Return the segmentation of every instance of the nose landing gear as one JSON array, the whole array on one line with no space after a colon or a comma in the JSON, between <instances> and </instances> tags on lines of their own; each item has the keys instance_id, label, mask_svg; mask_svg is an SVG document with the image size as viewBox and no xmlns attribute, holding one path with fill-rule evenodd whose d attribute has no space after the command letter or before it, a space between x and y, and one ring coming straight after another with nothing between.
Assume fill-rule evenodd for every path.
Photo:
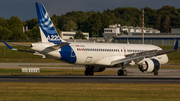
<instances>
[{"instance_id":1,"label":"nose landing gear","mask_svg":"<svg viewBox=\"0 0 180 101\"><path fill-rule=\"evenodd\" d=\"M94 74L94 70L93 72L94 67L92 66L85 66L86 69L84 73L86 76L90 76L88 75L93 76Z\"/></svg>"}]
</instances>

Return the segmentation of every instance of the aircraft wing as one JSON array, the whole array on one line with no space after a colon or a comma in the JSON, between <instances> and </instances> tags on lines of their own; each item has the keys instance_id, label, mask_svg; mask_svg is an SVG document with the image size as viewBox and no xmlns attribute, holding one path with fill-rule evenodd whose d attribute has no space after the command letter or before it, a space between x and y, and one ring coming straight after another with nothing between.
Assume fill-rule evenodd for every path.
<instances>
[{"instance_id":1,"label":"aircraft wing","mask_svg":"<svg viewBox=\"0 0 180 101\"><path fill-rule=\"evenodd\" d=\"M144 52L136 53L125 55L125 58L116 60L111 62L110 66L112 66L117 65L122 63L127 64L128 64L132 61L135 61L133 62L137 63L141 61L145 58L149 58L155 56L161 55L169 53L176 52L178 51L179 41L177 40L175 45L174 48L174 49L159 50L153 50Z\"/></svg>"},{"instance_id":2,"label":"aircraft wing","mask_svg":"<svg viewBox=\"0 0 180 101\"><path fill-rule=\"evenodd\" d=\"M149 58L154 56L157 55L157 51L159 50L151 50L153 51L148 51L144 52L136 53L125 55L125 58L117 60L111 62L110 66L112 66L117 65L122 63L127 64L131 62L132 61L136 62L136 63L143 60L145 58Z\"/></svg>"}]
</instances>

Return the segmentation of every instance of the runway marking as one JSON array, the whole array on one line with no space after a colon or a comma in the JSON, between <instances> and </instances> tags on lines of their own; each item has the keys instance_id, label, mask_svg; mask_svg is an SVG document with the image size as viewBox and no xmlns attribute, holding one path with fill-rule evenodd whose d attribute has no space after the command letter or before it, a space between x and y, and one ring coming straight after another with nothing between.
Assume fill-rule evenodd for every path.
<instances>
[{"instance_id":1,"label":"runway marking","mask_svg":"<svg viewBox=\"0 0 180 101\"><path fill-rule=\"evenodd\" d=\"M180 72L180 71L169 71L172 72Z\"/></svg>"}]
</instances>

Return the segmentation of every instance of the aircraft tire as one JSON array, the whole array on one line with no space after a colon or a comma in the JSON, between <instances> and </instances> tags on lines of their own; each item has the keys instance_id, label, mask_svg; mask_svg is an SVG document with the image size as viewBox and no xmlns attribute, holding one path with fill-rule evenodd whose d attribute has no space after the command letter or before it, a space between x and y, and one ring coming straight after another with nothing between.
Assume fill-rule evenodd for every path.
<instances>
[{"instance_id":1,"label":"aircraft tire","mask_svg":"<svg viewBox=\"0 0 180 101\"><path fill-rule=\"evenodd\" d=\"M89 71L88 70L84 70L86 71L84 72L87 77L89 75Z\"/></svg>"},{"instance_id":2,"label":"aircraft tire","mask_svg":"<svg viewBox=\"0 0 180 101\"><path fill-rule=\"evenodd\" d=\"M88 75L93 76L94 74L94 72L93 71L89 71L90 74Z\"/></svg>"},{"instance_id":3,"label":"aircraft tire","mask_svg":"<svg viewBox=\"0 0 180 101\"><path fill-rule=\"evenodd\" d=\"M122 76L122 70L118 70L118 76Z\"/></svg>"},{"instance_id":4,"label":"aircraft tire","mask_svg":"<svg viewBox=\"0 0 180 101\"><path fill-rule=\"evenodd\" d=\"M94 74L94 72L89 70L85 70L84 74L87 76L90 76L88 75L93 76Z\"/></svg>"},{"instance_id":5,"label":"aircraft tire","mask_svg":"<svg viewBox=\"0 0 180 101\"><path fill-rule=\"evenodd\" d=\"M158 76L158 72L154 72L154 76Z\"/></svg>"},{"instance_id":6,"label":"aircraft tire","mask_svg":"<svg viewBox=\"0 0 180 101\"><path fill-rule=\"evenodd\" d=\"M127 71L125 70L123 70L122 73L123 76L127 76Z\"/></svg>"}]
</instances>

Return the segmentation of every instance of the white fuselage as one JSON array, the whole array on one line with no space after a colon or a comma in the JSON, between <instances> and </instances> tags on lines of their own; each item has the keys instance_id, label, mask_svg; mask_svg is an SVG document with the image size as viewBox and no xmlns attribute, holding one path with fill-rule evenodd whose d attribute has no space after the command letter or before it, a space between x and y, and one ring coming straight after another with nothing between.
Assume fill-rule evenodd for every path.
<instances>
[{"instance_id":1,"label":"white fuselage","mask_svg":"<svg viewBox=\"0 0 180 101\"><path fill-rule=\"evenodd\" d=\"M39 43L31 44L34 46L31 48L45 55L55 59L63 59L62 56L67 57L66 60L67 61L75 61L72 63L76 64L93 65L100 65L109 66L111 62L116 60L125 58L125 54L126 55L134 53L137 53L145 51L156 50L163 50L159 47L154 45L138 44L126 44L108 43L82 43L74 42L67 45L71 48L62 49L60 48L58 49L46 48L55 45L52 43ZM162 55L158 55L160 56L151 57L156 59L161 63L159 64L164 64L168 62L168 58L166 54ZM76 60L71 60L69 59L73 58ZM64 51L64 53L61 53L61 51ZM65 54L69 54L70 55L65 55Z\"/></svg>"}]
</instances>

